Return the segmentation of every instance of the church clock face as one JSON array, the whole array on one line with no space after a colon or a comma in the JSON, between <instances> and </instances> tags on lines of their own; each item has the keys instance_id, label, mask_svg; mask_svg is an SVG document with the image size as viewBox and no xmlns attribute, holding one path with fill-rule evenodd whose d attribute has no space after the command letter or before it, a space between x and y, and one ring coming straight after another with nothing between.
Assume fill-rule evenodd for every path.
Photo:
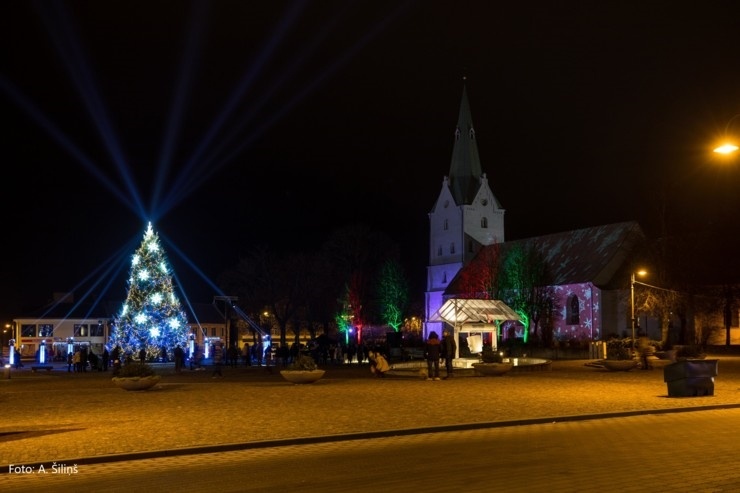
<instances>
[{"instance_id":1,"label":"church clock face","mask_svg":"<svg viewBox=\"0 0 740 493\"><path fill-rule=\"evenodd\" d=\"M488 200L484 198L485 199L481 199L481 203L484 207L485 206L488 204Z\"/></svg>"}]
</instances>

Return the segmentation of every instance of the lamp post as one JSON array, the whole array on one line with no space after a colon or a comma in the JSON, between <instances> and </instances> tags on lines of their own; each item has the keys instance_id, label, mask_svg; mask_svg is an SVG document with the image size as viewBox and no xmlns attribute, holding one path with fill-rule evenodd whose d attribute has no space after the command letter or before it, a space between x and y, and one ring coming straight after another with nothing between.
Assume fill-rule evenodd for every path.
<instances>
[{"instance_id":1,"label":"lamp post","mask_svg":"<svg viewBox=\"0 0 740 493\"><path fill-rule=\"evenodd\" d=\"M636 326L635 309L634 286L636 282L635 277L635 272L632 272L631 275L630 287L631 295L631 320L632 342L632 349L633 355L635 350L635 332ZM646 274L646 270L638 270L637 273L638 275L643 276Z\"/></svg>"}]
</instances>

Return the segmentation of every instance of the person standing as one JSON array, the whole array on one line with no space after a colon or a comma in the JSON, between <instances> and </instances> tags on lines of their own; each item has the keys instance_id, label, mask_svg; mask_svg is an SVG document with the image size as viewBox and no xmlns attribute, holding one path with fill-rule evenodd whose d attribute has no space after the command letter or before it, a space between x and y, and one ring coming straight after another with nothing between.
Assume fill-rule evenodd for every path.
<instances>
[{"instance_id":1,"label":"person standing","mask_svg":"<svg viewBox=\"0 0 740 493\"><path fill-rule=\"evenodd\" d=\"M122 350L120 345L116 345L111 354L111 358L113 367L114 374L116 374L121 366Z\"/></svg>"},{"instance_id":2,"label":"person standing","mask_svg":"<svg viewBox=\"0 0 740 493\"><path fill-rule=\"evenodd\" d=\"M445 379L453 377L453 361L456 356L457 347L454 338L449 330L444 330L441 346L442 357L445 359L446 375Z\"/></svg>"},{"instance_id":3,"label":"person standing","mask_svg":"<svg viewBox=\"0 0 740 493\"><path fill-rule=\"evenodd\" d=\"M242 350L242 356L244 360L245 366L251 366L251 356L250 347L248 343L249 342L245 342L243 347Z\"/></svg>"},{"instance_id":4,"label":"person standing","mask_svg":"<svg viewBox=\"0 0 740 493\"><path fill-rule=\"evenodd\" d=\"M73 367L75 372L81 372L81 353L79 348L74 352L73 357Z\"/></svg>"},{"instance_id":5,"label":"person standing","mask_svg":"<svg viewBox=\"0 0 740 493\"><path fill-rule=\"evenodd\" d=\"M439 371L441 352L441 346L439 338L436 332L432 331L430 333L425 346L425 352L427 360L428 375L426 380L440 380Z\"/></svg>"},{"instance_id":6,"label":"person standing","mask_svg":"<svg viewBox=\"0 0 740 493\"><path fill-rule=\"evenodd\" d=\"M86 346L81 346L80 349L80 358L79 356L80 371L85 372L87 367L88 361L88 350Z\"/></svg>"},{"instance_id":7,"label":"person standing","mask_svg":"<svg viewBox=\"0 0 740 493\"><path fill-rule=\"evenodd\" d=\"M146 362L146 351L144 347L142 347L139 352L139 360L142 364Z\"/></svg>"},{"instance_id":8,"label":"person standing","mask_svg":"<svg viewBox=\"0 0 740 493\"><path fill-rule=\"evenodd\" d=\"M255 353L257 366L262 366L264 355L264 345L262 341L261 340L254 346L253 346Z\"/></svg>"},{"instance_id":9,"label":"person standing","mask_svg":"<svg viewBox=\"0 0 740 493\"><path fill-rule=\"evenodd\" d=\"M177 344L173 352L174 356L175 370L178 373L180 373L184 364L184 351L180 344Z\"/></svg>"},{"instance_id":10,"label":"person standing","mask_svg":"<svg viewBox=\"0 0 740 493\"><path fill-rule=\"evenodd\" d=\"M223 359L223 347L219 344L215 344L213 350L213 362L214 370L213 368L212 378L223 377L221 370L221 367Z\"/></svg>"},{"instance_id":11,"label":"person standing","mask_svg":"<svg viewBox=\"0 0 740 493\"><path fill-rule=\"evenodd\" d=\"M650 343L649 339L645 333L640 333L640 337L638 339L638 349L640 357L641 363L641 369L646 370L653 369L649 359L654 353L654 348Z\"/></svg>"},{"instance_id":12,"label":"person standing","mask_svg":"<svg viewBox=\"0 0 740 493\"><path fill-rule=\"evenodd\" d=\"M104 350L102 354L102 364L101 371L107 371L109 365L110 355L107 347L104 347Z\"/></svg>"},{"instance_id":13,"label":"person standing","mask_svg":"<svg viewBox=\"0 0 740 493\"><path fill-rule=\"evenodd\" d=\"M356 353L356 348L355 346L352 342L351 345L350 343L346 352L347 356L347 364L350 365L352 364L352 361Z\"/></svg>"},{"instance_id":14,"label":"person standing","mask_svg":"<svg viewBox=\"0 0 740 493\"><path fill-rule=\"evenodd\" d=\"M238 365L239 350L238 349L237 344L233 343L228 347L229 366L235 369Z\"/></svg>"}]
</instances>

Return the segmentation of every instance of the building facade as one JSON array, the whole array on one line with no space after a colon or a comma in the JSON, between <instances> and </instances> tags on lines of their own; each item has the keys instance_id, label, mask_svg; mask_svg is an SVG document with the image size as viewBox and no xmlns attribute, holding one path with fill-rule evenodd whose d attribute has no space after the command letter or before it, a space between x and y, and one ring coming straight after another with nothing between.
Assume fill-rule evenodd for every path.
<instances>
[{"instance_id":1,"label":"building facade","mask_svg":"<svg viewBox=\"0 0 740 493\"><path fill-rule=\"evenodd\" d=\"M42 346L46 362L66 361L67 354L82 346L100 356L109 342L112 326L122 306L122 302L94 301L84 300L76 303L73 293L55 293L50 304L24 314L14 319L11 326L13 350L21 359L39 361ZM191 340L202 347L207 346L211 342L218 341L223 343L228 339L227 321L215 303L197 303L188 305L186 309L190 328ZM9 348L5 352L6 359L10 354Z\"/></svg>"}]
</instances>

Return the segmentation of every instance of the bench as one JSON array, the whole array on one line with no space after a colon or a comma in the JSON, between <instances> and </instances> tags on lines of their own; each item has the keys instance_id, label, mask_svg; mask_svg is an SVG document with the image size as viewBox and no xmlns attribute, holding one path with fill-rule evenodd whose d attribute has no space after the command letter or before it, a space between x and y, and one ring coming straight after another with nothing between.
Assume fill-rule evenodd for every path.
<instances>
[{"instance_id":1,"label":"bench","mask_svg":"<svg viewBox=\"0 0 740 493\"><path fill-rule=\"evenodd\" d=\"M39 370L45 370L49 372L53 369L53 365L33 365L35 366L31 366L31 370L35 373Z\"/></svg>"}]
</instances>

